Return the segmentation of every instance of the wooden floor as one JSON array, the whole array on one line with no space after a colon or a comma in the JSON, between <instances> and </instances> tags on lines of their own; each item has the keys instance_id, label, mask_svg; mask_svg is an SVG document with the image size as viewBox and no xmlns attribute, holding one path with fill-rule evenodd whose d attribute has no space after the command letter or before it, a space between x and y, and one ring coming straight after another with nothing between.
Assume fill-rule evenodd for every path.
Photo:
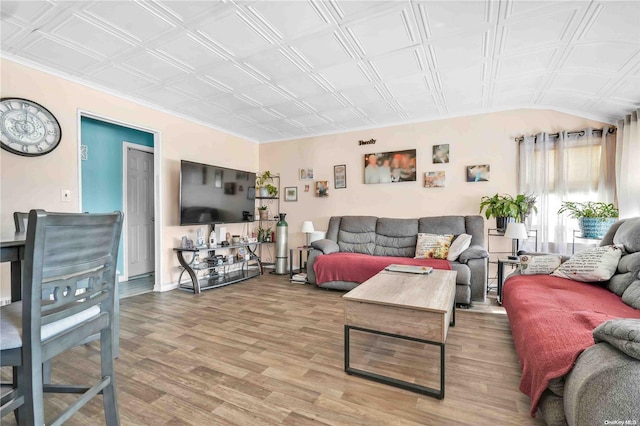
<instances>
[{"instance_id":1,"label":"wooden floor","mask_svg":"<svg viewBox=\"0 0 640 426\"><path fill-rule=\"evenodd\" d=\"M456 327L450 329L446 347L446 398L439 400L347 375L343 371L343 292L322 290L310 285L291 284L283 277L266 275L246 282L206 292L199 296L181 291L144 294L121 300L121 356L116 362L119 409L122 425L296 425L319 424L342 425L532 425L544 423L529 416L529 399L518 391L520 373L506 316L458 310ZM363 335L353 337L352 362L406 380L438 385L438 353L419 344ZM98 353L96 343L74 349L53 361L53 381L89 383L86 371L97 371ZM97 397L66 424L73 425L104 425L101 397ZM48 420L75 396L47 394L45 406ZM14 424L12 415L1 420L3 425Z\"/></svg>"}]
</instances>

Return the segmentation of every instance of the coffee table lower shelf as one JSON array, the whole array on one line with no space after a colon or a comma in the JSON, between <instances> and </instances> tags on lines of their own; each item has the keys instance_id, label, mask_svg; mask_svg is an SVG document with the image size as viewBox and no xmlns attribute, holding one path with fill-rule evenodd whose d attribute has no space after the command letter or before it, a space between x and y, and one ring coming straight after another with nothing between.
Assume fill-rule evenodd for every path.
<instances>
[{"instance_id":1,"label":"coffee table lower shelf","mask_svg":"<svg viewBox=\"0 0 640 426\"><path fill-rule=\"evenodd\" d=\"M348 374L365 378L381 383L393 386L439 399L443 399L445 395L445 343L431 341L395 334L353 326L344 325L345 371ZM422 343L440 347L440 389L435 389L417 384L386 376L350 367L350 330L354 330L374 334Z\"/></svg>"}]
</instances>

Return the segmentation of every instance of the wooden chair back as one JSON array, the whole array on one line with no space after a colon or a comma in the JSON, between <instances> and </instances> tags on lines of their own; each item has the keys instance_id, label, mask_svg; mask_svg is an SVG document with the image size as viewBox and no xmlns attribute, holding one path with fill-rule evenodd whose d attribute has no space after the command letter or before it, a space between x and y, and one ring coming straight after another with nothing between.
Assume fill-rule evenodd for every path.
<instances>
[{"instance_id":1,"label":"wooden chair back","mask_svg":"<svg viewBox=\"0 0 640 426\"><path fill-rule=\"evenodd\" d=\"M88 214L48 213L42 210L32 210L29 214L23 272L23 351L34 351L33 355L34 365L80 343L87 338L112 325L114 321L114 290L116 275L116 264L123 217L121 212L109 214ZM41 331L43 326L85 311L94 306L99 307L99 313L70 329L41 342ZM53 298L43 298L43 294L52 294Z\"/></svg>"}]
</instances>

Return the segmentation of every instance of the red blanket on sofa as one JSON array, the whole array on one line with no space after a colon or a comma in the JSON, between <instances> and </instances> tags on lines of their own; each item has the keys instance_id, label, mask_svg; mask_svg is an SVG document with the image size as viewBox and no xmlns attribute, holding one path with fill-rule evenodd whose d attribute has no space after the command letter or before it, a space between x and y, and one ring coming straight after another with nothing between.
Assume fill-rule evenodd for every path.
<instances>
[{"instance_id":1,"label":"red blanket on sofa","mask_svg":"<svg viewBox=\"0 0 640 426\"><path fill-rule=\"evenodd\" d=\"M540 397L551 379L562 377L570 371L581 352L594 344L592 333L593 329L605 321L616 318L640 318L640 311L625 304L619 296L598 285L583 283L547 275L515 276L507 280L504 285L502 300L510 321L512 333L522 372L520 390L531 398L531 416L535 414Z\"/></svg>"},{"instance_id":2,"label":"red blanket on sofa","mask_svg":"<svg viewBox=\"0 0 640 426\"><path fill-rule=\"evenodd\" d=\"M376 256L354 253L344 253L340 252L327 255L318 256L313 266L316 277L316 281L317 285L332 281L345 281L362 283L375 275L391 264L415 265L422 266L429 266L435 269L451 270L451 265L449 261L438 259L419 259L399 257Z\"/></svg>"}]
</instances>

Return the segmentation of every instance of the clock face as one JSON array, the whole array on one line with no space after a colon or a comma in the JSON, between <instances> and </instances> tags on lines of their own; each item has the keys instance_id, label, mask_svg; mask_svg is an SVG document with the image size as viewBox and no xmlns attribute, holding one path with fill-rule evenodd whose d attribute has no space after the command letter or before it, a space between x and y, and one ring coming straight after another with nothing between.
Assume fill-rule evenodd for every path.
<instances>
[{"instance_id":1,"label":"clock face","mask_svg":"<svg viewBox=\"0 0 640 426\"><path fill-rule=\"evenodd\" d=\"M61 139L61 129L57 120L50 111L35 102L19 98L1 98L0 103L0 140L2 148L15 154L26 156L35 156L47 154L57 147Z\"/></svg>"}]
</instances>

